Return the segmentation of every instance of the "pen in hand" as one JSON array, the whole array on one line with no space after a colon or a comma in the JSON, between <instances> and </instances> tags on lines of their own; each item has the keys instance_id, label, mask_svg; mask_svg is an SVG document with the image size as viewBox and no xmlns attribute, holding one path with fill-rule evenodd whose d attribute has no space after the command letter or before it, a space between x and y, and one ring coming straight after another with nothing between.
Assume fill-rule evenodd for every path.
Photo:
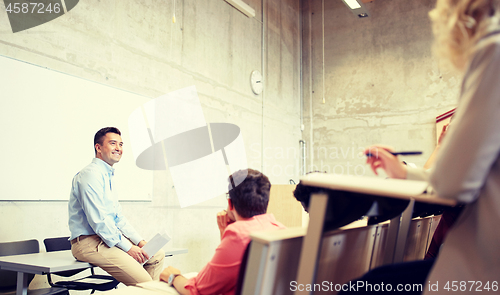
<instances>
[{"instance_id":1,"label":"pen in hand","mask_svg":"<svg viewBox=\"0 0 500 295\"><path fill-rule=\"evenodd\" d=\"M420 155L423 153L420 151L414 151L398 152L391 152L387 151L393 155ZM371 153L366 153L365 155L368 157L373 157L373 154Z\"/></svg>"}]
</instances>

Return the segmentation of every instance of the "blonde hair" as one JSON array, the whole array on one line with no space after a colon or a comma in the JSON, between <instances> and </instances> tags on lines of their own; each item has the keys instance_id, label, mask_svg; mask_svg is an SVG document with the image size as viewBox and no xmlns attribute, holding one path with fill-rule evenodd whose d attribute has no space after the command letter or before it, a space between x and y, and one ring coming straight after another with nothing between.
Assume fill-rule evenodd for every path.
<instances>
[{"instance_id":1,"label":"blonde hair","mask_svg":"<svg viewBox=\"0 0 500 295\"><path fill-rule=\"evenodd\" d=\"M449 61L455 67L460 70L464 70L475 45L480 39L491 31L499 29L499 24L500 0L437 0L436 7L429 14L433 24L433 30L435 38L434 50L437 55Z\"/></svg>"}]
</instances>

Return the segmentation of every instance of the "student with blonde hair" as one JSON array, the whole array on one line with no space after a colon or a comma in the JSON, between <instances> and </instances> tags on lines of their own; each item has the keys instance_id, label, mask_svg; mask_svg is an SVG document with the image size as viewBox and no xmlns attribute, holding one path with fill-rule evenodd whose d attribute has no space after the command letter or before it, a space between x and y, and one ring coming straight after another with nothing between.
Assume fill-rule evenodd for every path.
<instances>
[{"instance_id":1,"label":"student with blonde hair","mask_svg":"<svg viewBox=\"0 0 500 295\"><path fill-rule=\"evenodd\" d=\"M417 277L424 286L422 290L414 293L435 294L447 294L457 292L461 294L469 294L480 290L482 294L498 294L500 275L500 199L500 23L500 0L438 0L435 8L429 14L432 21L435 38L435 50L438 55L448 61L464 74L459 101L452 126L443 141L436 162L431 171L403 166L396 156L389 153L393 148L380 145L371 146L364 151L376 155L366 160L373 170L384 169L388 176L395 178L428 180L439 198L453 199L466 205L463 212L449 232L435 262L421 268L419 273L412 272L412 262L388 267L384 271L374 270L359 280L381 281L393 277ZM401 292L408 295L413 292Z\"/></svg>"}]
</instances>

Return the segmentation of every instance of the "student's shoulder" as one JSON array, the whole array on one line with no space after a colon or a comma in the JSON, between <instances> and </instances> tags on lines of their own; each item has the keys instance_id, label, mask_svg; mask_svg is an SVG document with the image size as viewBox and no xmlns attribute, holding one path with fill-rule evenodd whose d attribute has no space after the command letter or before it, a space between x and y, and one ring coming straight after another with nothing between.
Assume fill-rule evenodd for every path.
<instances>
[{"instance_id":1,"label":"student's shoulder","mask_svg":"<svg viewBox=\"0 0 500 295\"><path fill-rule=\"evenodd\" d=\"M225 233L232 234L237 234L241 232L245 227L243 223L241 221L237 221L235 222L230 224L226 227L225 232Z\"/></svg>"},{"instance_id":2,"label":"student's shoulder","mask_svg":"<svg viewBox=\"0 0 500 295\"><path fill-rule=\"evenodd\" d=\"M248 238L251 230L248 226L248 224L243 221L237 221L227 226L225 230L223 235L223 239L226 239L234 241L246 241Z\"/></svg>"},{"instance_id":3,"label":"student's shoulder","mask_svg":"<svg viewBox=\"0 0 500 295\"><path fill-rule=\"evenodd\" d=\"M493 62L500 62L500 30L486 35L480 40L478 42L473 51L472 56L470 68L475 68L483 64L489 64Z\"/></svg>"}]
</instances>

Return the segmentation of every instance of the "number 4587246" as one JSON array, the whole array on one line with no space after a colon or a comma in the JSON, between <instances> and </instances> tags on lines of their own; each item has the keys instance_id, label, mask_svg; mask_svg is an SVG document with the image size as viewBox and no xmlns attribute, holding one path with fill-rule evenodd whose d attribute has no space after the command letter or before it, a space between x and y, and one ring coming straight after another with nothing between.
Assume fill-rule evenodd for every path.
<instances>
[{"instance_id":1,"label":"number 4587246","mask_svg":"<svg viewBox=\"0 0 500 295\"><path fill-rule=\"evenodd\" d=\"M43 3L9 3L6 9L7 12L17 14L21 13L26 14L33 14L54 13L61 13L61 3L50 3L46 5Z\"/></svg>"},{"instance_id":2,"label":"number 4587246","mask_svg":"<svg viewBox=\"0 0 500 295\"><path fill-rule=\"evenodd\" d=\"M448 281L443 288L448 291L494 291L494 292L498 291L498 281L494 281L490 282L490 281L485 282L479 281Z\"/></svg>"}]
</instances>

